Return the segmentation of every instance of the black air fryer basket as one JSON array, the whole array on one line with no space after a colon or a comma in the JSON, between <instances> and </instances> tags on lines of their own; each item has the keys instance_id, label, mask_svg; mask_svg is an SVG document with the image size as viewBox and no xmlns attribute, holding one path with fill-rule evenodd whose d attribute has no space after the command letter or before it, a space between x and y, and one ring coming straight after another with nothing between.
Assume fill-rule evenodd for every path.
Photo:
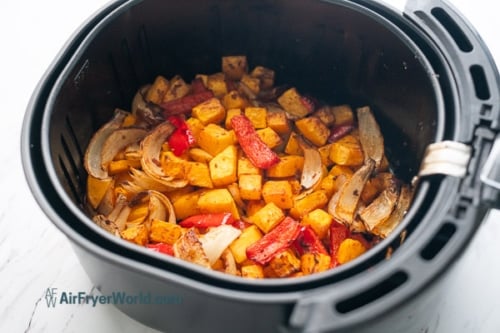
<instances>
[{"instance_id":1,"label":"black air fryer basket","mask_svg":"<svg viewBox=\"0 0 500 333\"><path fill-rule=\"evenodd\" d=\"M133 294L172 295L182 301L167 304L117 305L126 314L152 327L168 332L420 332L427 329L429 315L434 312L443 282L452 277L453 265L461 256L489 208L499 201L498 191L500 175L499 158L500 80L498 71L485 45L465 19L444 1L430 0L409 1L404 15L374 0L291 0L245 1L213 0L199 1L131 0L112 2L87 21L69 41L47 72L34 93L25 118L22 141L22 154L26 176L36 200L51 220L70 240L91 280L104 295L118 290ZM111 235L96 226L83 210L86 174L82 166L83 154L93 132L110 118L115 108L128 109L138 87L153 80L159 74L169 77L178 74L190 79L196 74L220 71L220 57L232 54L246 54L251 65L261 65L275 69L278 83L290 83L332 104L371 105L381 125L390 159L396 173L408 181L416 176L418 186L413 205L397 230L373 249L350 263L325 273L294 279L248 280L210 271L180 260L148 251ZM384 257L389 247L396 249L389 261ZM405 230L406 240L400 245L400 235Z\"/></svg>"}]
</instances>

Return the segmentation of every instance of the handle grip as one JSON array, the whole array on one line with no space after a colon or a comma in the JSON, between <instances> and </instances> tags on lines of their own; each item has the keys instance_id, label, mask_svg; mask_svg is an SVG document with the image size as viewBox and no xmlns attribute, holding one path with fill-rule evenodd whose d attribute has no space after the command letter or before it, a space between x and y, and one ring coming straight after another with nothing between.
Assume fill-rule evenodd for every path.
<instances>
[{"instance_id":1,"label":"handle grip","mask_svg":"<svg viewBox=\"0 0 500 333\"><path fill-rule=\"evenodd\" d=\"M500 130L500 80L499 73L492 56L480 36L468 21L445 0L412 0L407 2L404 13L405 17L412 21L435 43L437 48L443 55L450 67L458 97L457 106L462 112L465 124L473 124L477 126L484 124L496 131ZM472 141L473 133L473 126L466 126L469 128L459 140L466 142Z\"/></svg>"}]
</instances>

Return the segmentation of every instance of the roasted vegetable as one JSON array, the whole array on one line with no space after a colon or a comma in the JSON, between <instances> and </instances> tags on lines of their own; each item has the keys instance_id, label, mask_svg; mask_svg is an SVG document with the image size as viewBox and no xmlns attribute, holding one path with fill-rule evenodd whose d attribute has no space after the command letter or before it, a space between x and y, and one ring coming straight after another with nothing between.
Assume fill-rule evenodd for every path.
<instances>
[{"instance_id":1,"label":"roasted vegetable","mask_svg":"<svg viewBox=\"0 0 500 333\"><path fill-rule=\"evenodd\" d=\"M293 85L274 86L275 71L259 65L250 70L245 56L234 55L222 58L221 71L211 74L199 74L189 83L178 74L169 79L159 74L152 83L141 86L133 98L130 112L116 109L114 116L93 135L84 156L84 167L88 174L86 200L94 222L108 232L127 241L157 252L185 260L214 271L246 278L294 278L325 271L351 261L360 256L396 229L410 207L414 189L391 173L380 128L369 106L353 109L348 105L333 106L301 93Z\"/></svg>"},{"instance_id":2,"label":"roasted vegetable","mask_svg":"<svg viewBox=\"0 0 500 333\"><path fill-rule=\"evenodd\" d=\"M241 147L254 166L263 169L267 169L279 162L279 158L277 154L270 149L260 138L255 131L251 122L246 116L240 115L242 116L236 116L231 119L231 123Z\"/></svg>"},{"instance_id":3,"label":"roasted vegetable","mask_svg":"<svg viewBox=\"0 0 500 333\"><path fill-rule=\"evenodd\" d=\"M287 217L273 229L256 242L247 247L246 252L248 258L262 265L264 265L271 261L275 255L288 248L293 243L300 233L300 224L295 220L289 217Z\"/></svg>"}]
</instances>

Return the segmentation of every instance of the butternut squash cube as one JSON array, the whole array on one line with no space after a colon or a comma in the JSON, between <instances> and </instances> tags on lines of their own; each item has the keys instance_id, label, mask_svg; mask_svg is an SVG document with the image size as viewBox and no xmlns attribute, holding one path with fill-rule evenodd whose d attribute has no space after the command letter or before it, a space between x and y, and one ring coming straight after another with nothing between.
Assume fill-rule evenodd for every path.
<instances>
[{"instance_id":1,"label":"butternut squash cube","mask_svg":"<svg viewBox=\"0 0 500 333\"><path fill-rule=\"evenodd\" d=\"M226 113L225 128L228 129L232 129L231 120L234 116L243 114L240 108L229 108Z\"/></svg>"},{"instance_id":2,"label":"butternut squash cube","mask_svg":"<svg viewBox=\"0 0 500 333\"><path fill-rule=\"evenodd\" d=\"M272 129L269 127L265 127L267 128L260 129L256 131L261 140L270 148L272 149L280 145L282 141L281 137Z\"/></svg>"},{"instance_id":3,"label":"butternut squash cube","mask_svg":"<svg viewBox=\"0 0 500 333\"><path fill-rule=\"evenodd\" d=\"M331 144L327 144L318 148L318 152L320 153L322 164L327 167L331 167L333 164L333 163L329 157L331 146Z\"/></svg>"},{"instance_id":4,"label":"butternut squash cube","mask_svg":"<svg viewBox=\"0 0 500 333\"><path fill-rule=\"evenodd\" d=\"M252 71L250 74L252 77L259 78L260 82L260 86L262 90L270 89L274 86L275 74L274 70L261 66L256 66Z\"/></svg>"},{"instance_id":5,"label":"butternut squash cube","mask_svg":"<svg viewBox=\"0 0 500 333\"><path fill-rule=\"evenodd\" d=\"M332 126L335 122L335 116L331 110L332 109L328 106L324 106L317 110L313 115L318 118L328 127Z\"/></svg>"},{"instance_id":6,"label":"butternut squash cube","mask_svg":"<svg viewBox=\"0 0 500 333\"><path fill-rule=\"evenodd\" d=\"M246 56L242 55L238 55L234 56L226 56L222 57L222 70L226 77L231 80L241 80L244 74L248 73L248 65Z\"/></svg>"},{"instance_id":7,"label":"butternut squash cube","mask_svg":"<svg viewBox=\"0 0 500 333\"><path fill-rule=\"evenodd\" d=\"M358 240L350 238L346 238L348 239L343 240L340 245L337 254L337 260L339 264L343 264L348 262L354 259L363 254L366 250L365 246Z\"/></svg>"},{"instance_id":8,"label":"butternut squash cube","mask_svg":"<svg viewBox=\"0 0 500 333\"><path fill-rule=\"evenodd\" d=\"M209 90L211 90L216 97L220 98L226 94L227 94L228 90L227 89L227 85L225 79L226 79L224 73L216 73L208 76L206 85Z\"/></svg>"},{"instance_id":9,"label":"butternut squash cube","mask_svg":"<svg viewBox=\"0 0 500 333\"><path fill-rule=\"evenodd\" d=\"M247 278L259 279L264 278L264 271L262 266L257 264L249 264L251 265L246 265L241 267L241 276Z\"/></svg>"},{"instance_id":10,"label":"butternut squash cube","mask_svg":"<svg viewBox=\"0 0 500 333\"><path fill-rule=\"evenodd\" d=\"M198 198L197 205L201 213L221 213L228 212L232 214L235 219L239 219L240 217L239 212L232 196L228 189L223 188L221 189L215 189L203 191Z\"/></svg>"},{"instance_id":11,"label":"butternut squash cube","mask_svg":"<svg viewBox=\"0 0 500 333\"><path fill-rule=\"evenodd\" d=\"M269 177L280 178L291 177L302 172L303 167L304 163L304 157L296 155L287 155L283 156L280 156L280 161L276 164L266 170L267 176Z\"/></svg>"},{"instance_id":12,"label":"butternut squash cube","mask_svg":"<svg viewBox=\"0 0 500 333\"><path fill-rule=\"evenodd\" d=\"M200 134L201 132L204 128L205 127L202 122L198 119L193 117L189 117L186 121L186 123L193 136L195 139L195 145L197 145L200 140Z\"/></svg>"},{"instance_id":13,"label":"butternut squash cube","mask_svg":"<svg viewBox=\"0 0 500 333\"><path fill-rule=\"evenodd\" d=\"M244 111L245 116L250 120L254 127L254 128L258 129L267 127L267 112L266 108L260 107L246 107Z\"/></svg>"},{"instance_id":14,"label":"butternut squash cube","mask_svg":"<svg viewBox=\"0 0 500 333\"><path fill-rule=\"evenodd\" d=\"M260 200L262 191L262 176L258 174L244 174L239 177L239 187L241 199L246 200Z\"/></svg>"},{"instance_id":15,"label":"butternut squash cube","mask_svg":"<svg viewBox=\"0 0 500 333\"><path fill-rule=\"evenodd\" d=\"M239 177L246 174L251 175L249 174L257 175L261 175L262 173L260 169L252 164L250 160L245 156L241 153L238 159L238 164L237 168L238 168L237 172Z\"/></svg>"},{"instance_id":16,"label":"butternut squash cube","mask_svg":"<svg viewBox=\"0 0 500 333\"><path fill-rule=\"evenodd\" d=\"M328 203L329 199L324 190L319 190L306 195L295 196L294 201L294 206L290 210L290 215L296 219L300 219L308 213L318 208L322 208Z\"/></svg>"},{"instance_id":17,"label":"butternut squash cube","mask_svg":"<svg viewBox=\"0 0 500 333\"><path fill-rule=\"evenodd\" d=\"M336 141L331 144L329 158L336 164L347 166L359 166L363 164L364 160L364 155L359 139L352 135L347 135L342 138Z\"/></svg>"},{"instance_id":18,"label":"butternut squash cube","mask_svg":"<svg viewBox=\"0 0 500 333\"><path fill-rule=\"evenodd\" d=\"M318 189L323 190L324 190L328 197L331 197L338 189L338 187L335 181L336 176L328 175L327 175L320 181Z\"/></svg>"},{"instance_id":19,"label":"butternut squash cube","mask_svg":"<svg viewBox=\"0 0 500 333\"><path fill-rule=\"evenodd\" d=\"M149 212L149 202L145 202L145 203L138 204L132 207L132 208L128 216L127 221L137 221L135 222L143 221L148 216Z\"/></svg>"},{"instance_id":20,"label":"butternut squash cube","mask_svg":"<svg viewBox=\"0 0 500 333\"><path fill-rule=\"evenodd\" d=\"M122 238L133 243L144 246L148 241L148 231L147 227L143 224L136 224L138 225L133 225L128 227L124 230L120 232L121 238Z\"/></svg>"},{"instance_id":21,"label":"butternut squash cube","mask_svg":"<svg viewBox=\"0 0 500 333\"><path fill-rule=\"evenodd\" d=\"M335 118L335 125L339 125L352 124L354 121L354 114L351 107L348 105L338 105L340 106L336 106L330 107L330 111L331 111Z\"/></svg>"},{"instance_id":22,"label":"butternut squash cube","mask_svg":"<svg viewBox=\"0 0 500 333\"><path fill-rule=\"evenodd\" d=\"M295 88L290 88L281 95L277 100L281 107L289 113L294 116L301 118L306 116L310 111L302 101L302 97Z\"/></svg>"},{"instance_id":23,"label":"butternut squash cube","mask_svg":"<svg viewBox=\"0 0 500 333\"><path fill-rule=\"evenodd\" d=\"M175 214L177 219L183 219L195 215L200 214L201 212L198 206L198 201L202 191L195 191L193 192L191 188L188 193L179 194L176 198L176 200L171 199Z\"/></svg>"},{"instance_id":24,"label":"butternut squash cube","mask_svg":"<svg viewBox=\"0 0 500 333\"><path fill-rule=\"evenodd\" d=\"M153 83L147 91L145 99L150 102L152 103L159 104L162 102L164 96L168 90L170 85L169 81L164 77L160 75L155 78L155 79Z\"/></svg>"},{"instance_id":25,"label":"butternut squash cube","mask_svg":"<svg viewBox=\"0 0 500 333\"><path fill-rule=\"evenodd\" d=\"M226 110L233 109L242 109L249 105L249 101L236 90L232 90L228 92L228 93L224 95L222 99L222 103Z\"/></svg>"},{"instance_id":26,"label":"butternut squash cube","mask_svg":"<svg viewBox=\"0 0 500 333\"><path fill-rule=\"evenodd\" d=\"M179 239L183 232L182 227L176 224L156 219L153 219L151 225L149 239L154 242L162 243L166 243L172 245Z\"/></svg>"},{"instance_id":27,"label":"butternut squash cube","mask_svg":"<svg viewBox=\"0 0 500 333\"><path fill-rule=\"evenodd\" d=\"M198 143L201 148L213 156L215 156L229 146L235 144L235 138L234 133L225 129L218 125L214 124L208 124L199 134L200 139Z\"/></svg>"},{"instance_id":28,"label":"butternut squash cube","mask_svg":"<svg viewBox=\"0 0 500 333\"><path fill-rule=\"evenodd\" d=\"M268 203L254 214L248 217L251 222L258 226L260 230L261 230L265 233L267 233L271 230L285 218L284 211L272 202Z\"/></svg>"},{"instance_id":29,"label":"butternut squash cube","mask_svg":"<svg viewBox=\"0 0 500 333\"><path fill-rule=\"evenodd\" d=\"M206 163L198 162L187 162L190 166L187 176L188 184L195 186L209 188L213 188L213 185L208 165Z\"/></svg>"},{"instance_id":30,"label":"butternut squash cube","mask_svg":"<svg viewBox=\"0 0 500 333\"><path fill-rule=\"evenodd\" d=\"M303 156L303 150L300 145L302 139L301 139L297 133L293 132L291 132L284 150L286 154L291 155L298 155Z\"/></svg>"},{"instance_id":31,"label":"butternut squash cube","mask_svg":"<svg viewBox=\"0 0 500 333\"><path fill-rule=\"evenodd\" d=\"M141 164L140 160L132 160L125 159L121 160L114 160L108 163L108 173L111 177L120 173L127 172L132 168L138 168L142 165Z\"/></svg>"},{"instance_id":32,"label":"butternut squash cube","mask_svg":"<svg viewBox=\"0 0 500 333\"><path fill-rule=\"evenodd\" d=\"M249 200L246 207L246 212L247 216L251 216L253 215L267 204L265 202L264 200Z\"/></svg>"},{"instance_id":33,"label":"butternut squash cube","mask_svg":"<svg viewBox=\"0 0 500 333\"><path fill-rule=\"evenodd\" d=\"M200 148L193 148L189 150L188 154L190 158L194 161L198 162L205 163L209 162L213 157L212 155Z\"/></svg>"},{"instance_id":34,"label":"butternut squash cube","mask_svg":"<svg viewBox=\"0 0 500 333\"><path fill-rule=\"evenodd\" d=\"M323 209L315 209L305 215L302 219L301 223L304 225L309 225L314 231L321 240L326 237L331 224L334 218Z\"/></svg>"},{"instance_id":35,"label":"butternut squash cube","mask_svg":"<svg viewBox=\"0 0 500 333\"><path fill-rule=\"evenodd\" d=\"M250 91L256 95L260 92L260 81L258 78L250 76L251 75L245 74L244 74L241 79L241 83L247 86Z\"/></svg>"},{"instance_id":36,"label":"butternut squash cube","mask_svg":"<svg viewBox=\"0 0 500 333\"><path fill-rule=\"evenodd\" d=\"M318 118L313 116L303 118L296 121L295 124L300 133L308 140L315 145L319 147L324 145L330 135L330 131L326 125Z\"/></svg>"},{"instance_id":37,"label":"butternut squash cube","mask_svg":"<svg viewBox=\"0 0 500 333\"><path fill-rule=\"evenodd\" d=\"M192 108L192 116L200 120L202 124L207 125L211 123L216 124L220 123L225 119L226 115L225 109L218 98L212 98L205 101Z\"/></svg>"},{"instance_id":38,"label":"butternut squash cube","mask_svg":"<svg viewBox=\"0 0 500 333\"><path fill-rule=\"evenodd\" d=\"M87 178L87 198L92 207L95 209L99 206L109 188L112 188L114 183L113 178L101 179L96 178L89 175Z\"/></svg>"},{"instance_id":39,"label":"butternut squash cube","mask_svg":"<svg viewBox=\"0 0 500 333\"><path fill-rule=\"evenodd\" d=\"M330 268L331 258L330 256L322 253L305 253L300 257L301 265L301 270L303 274L308 275L313 273L317 273L325 271Z\"/></svg>"},{"instance_id":40,"label":"butternut squash cube","mask_svg":"<svg viewBox=\"0 0 500 333\"><path fill-rule=\"evenodd\" d=\"M287 249L274 256L272 260L268 264L269 269L273 272L276 277L286 277L300 270L301 268L301 260L289 249Z\"/></svg>"},{"instance_id":41,"label":"butternut squash cube","mask_svg":"<svg viewBox=\"0 0 500 333\"><path fill-rule=\"evenodd\" d=\"M170 80L170 84L168 88L168 89L163 97L162 102L166 102L180 98L186 96L190 91L190 86L185 82L181 76L177 75Z\"/></svg>"},{"instance_id":42,"label":"butternut squash cube","mask_svg":"<svg viewBox=\"0 0 500 333\"><path fill-rule=\"evenodd\" d=\"M293 207L293 196L291 184L286 180L274 181L270 180L265 182L262 189L262 197L266 203L273 203L277 206L282 209L289 209Z\"/></svg>"},{"instance_id":43,"label":"butternut squash cube","mask_svg":"<svg viewBox=\"0 0 500 333\"><path fill-rule=\"evenodd\" d=\"M269 111L268 109L267 116L267 126L271 128L276 132L279 134L284 135L288 134L291 130L290 123L287 117L286 116L286 112L283 110L275 110Z\"/></svg>"},{"instance_id":44,"label":"butternut squash cube","mask_svg":"<svg viewBox=\"0 0 500 333\"><path fill-rule=\"evenodd\" d=\"M221 152L214 157L209 163L210 176L212 180L214 186L219 187L227 185L233 183L237 181L237 149L234 145L230 145Z\"/></svg>"},{"instance_id":45,"label":"butternut squash cube","mask_svg":"<svg viewBox=\"0 0 500 333\"><path fill-rule=\"evenodd\" d=\"M160 156L160 160L161 166L165 174L174 178L175 179L184 179L189 171L190 166L187 161L174 155L172 151L165 151L167 152L162 152Z\"/></svg>"},{"instance_id":46,"label":"butternut squash cube","mask_svg":"<svg viewBox=\"0 0 500 333\"><path fill-rule=\"evenodd\" d=\"M232 253L234 257L236 262L239 264L247 260L246 250L248 246L256 242L263 237L262 233L256 225L251 225L243 230L239 237L230 244L229 248Z\"/></svg>"}]
</instances>

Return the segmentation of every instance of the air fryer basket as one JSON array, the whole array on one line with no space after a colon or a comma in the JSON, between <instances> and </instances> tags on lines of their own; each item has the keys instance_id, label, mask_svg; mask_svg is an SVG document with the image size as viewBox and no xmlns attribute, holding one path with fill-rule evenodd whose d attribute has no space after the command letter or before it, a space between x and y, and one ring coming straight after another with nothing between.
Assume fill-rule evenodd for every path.
<instances>
[{"instance_id":1,"label":"air fryer basket","mask_svg":"<svg viewBox=\"0 0 500 333\"><path fill-rule=\"evenodd\" d=\"M499 198L497 192L481 183L479 178L498 131L499 87L498 72L482 43L462 18L443 2L421 1L403 17L375 1L302 1L296 0L252 1L146 1L116 1L100 11L72 38L42 81L30 102L23 132L23 160L28 181L38 202L50 218L70 239L86 271L103 294L118 290L178 296L180 303L157 305L117 305L127 314L153 327L170 331L236 330L240 332L271 331L330 331L353 330L408 332L421 330L442 280L449 276L450 266L463 252L490 204ZM411 210L393 235L353 262L326 273L298 279L251 281L224 275L147 251L110 235L94 225L83 209L86 175L82 165L83 154L93 132L109 119L117 106L127 110L138 87L152 80L159 74L169 77L179 73L188 80L196 74L220 71L220 57L233 54L246 54L251 65L262 65L275 69L278 83L293 83L298 88L332 104L370 105L380 121L392 167L399 176L409 181L417 174L430 144L444 140L457 141L473 149L465 177L438 175L421 178ZM387 247L397 248L391 260L384 260ZM406 241L400 246L400 232L407 232ZM396 319L411 315L414 319L401 322ZM227 314L227 321L220 321L220 312Z\"/></svg>"}]
</instances>

